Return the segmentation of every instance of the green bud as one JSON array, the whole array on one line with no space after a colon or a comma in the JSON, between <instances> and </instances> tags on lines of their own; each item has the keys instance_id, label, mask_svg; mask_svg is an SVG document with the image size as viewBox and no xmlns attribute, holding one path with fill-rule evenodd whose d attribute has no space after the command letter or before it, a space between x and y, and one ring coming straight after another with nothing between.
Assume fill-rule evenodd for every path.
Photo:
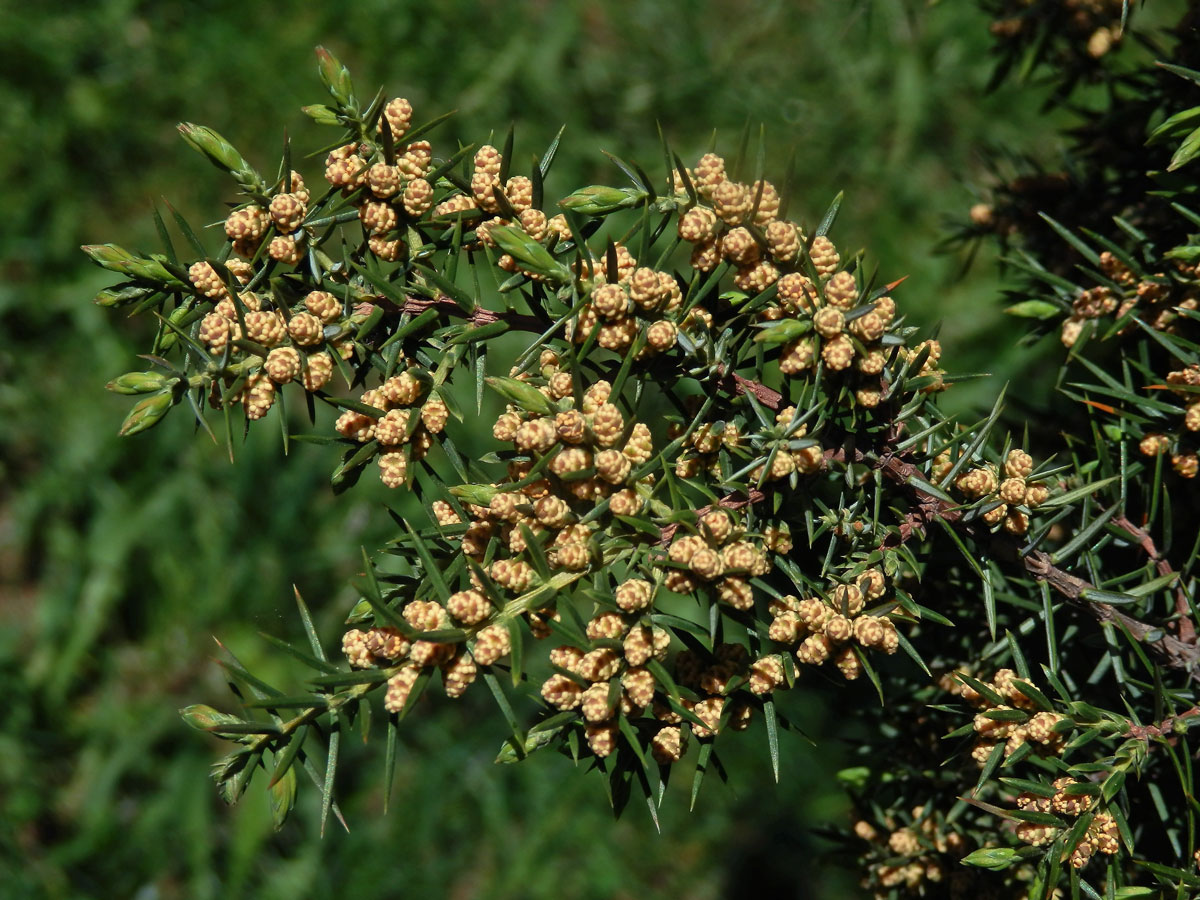
<instances>
[{"instance_id":1,"label":"green bud","mask_svg":"<svg viewBox=\"0 0 1200 900\"><path fill-rule=\"evenodd\" d=\"M836 775L838 781L850 788L856 790L860 790L864 788L870 778L871 770L867 767L861 766L842 769L838 771Z\"/></svg>"},{"instance_id":2,"label":"green bud","mask_svg":"<svg viewBox=\"0 0 1200 900\"><path fill-rule=\"evenodd\" d=\"M343 124L336 111L322 104L315 104L302 107L302 111L311 118L318 124L325 125L332 125L337 126Z\"/></svg>"},{"instance_id":3,"label":"green bud","mask_svg":"<svg viewBox=\"0 0 1200 900\"><path fill-rule=\"evenodd\" d=\"M133 255L116 244L102 244L100 245L84 245L80 247L94 261L103 267L115 271L124 271L123 267L131 260L136 259Z\"/></svg>"},{"instance_id":4,"label":"green bud","mask_svg":"<svg viewBox=\"0 0 1200 900\"><path fill-rule=\"evenodd\" d=\"M1057 317L1061 312L1060 308L1054 304L1043 300L1030 299L1005 308L1005 313L1018 317L1039 319L1043 320Z\"/></svg>"},{"instance_id":5,"label":"green bud","mask_svg":"<svg viewBox=\"0 0 1200 900\"><path fill-rule=\"evenodd\" d=\"M720 300L734 306L740 305L750 298L751 295L739 290L729 290L720 294Z\"/></svg>"},{"instance_id":6,"label":"green bud","mask_svg":"<svg viewBox=\"0 0 1200 900\"><path fill-rule=\"evenodd\" d=\"M512 764L520 761L530 754L550 744L561 732L561 727L540 731L534 731L528 734L524 744L523 751L519 755L514 745L510 741L503 744L494 761L497 764Z\"/></svg>"},{"instance_id":7,"label":"green bud","mask_svg":"<svg viewBox=\"0 0 1200 900\"><path fill-rule=\"evenodd\" d=\"M1117 442L1121 441L1124 436L1124 432L1121 427L1110 423L1106 423L1101 427L1104 434L1110 441Z\"/></svg>"},{"instance_id":8,"label":"green bud","mask_svg":"<svg viewBox=\"0 0 1200 900\"><path fill-rule=\"evenodd\" d=\"M219 784L223 784L229 780L235 778L240 772L244 771L249 758L249 748L242 748L223 758L213 765L211 769L212 776ZM226 802L234 802L230 800Z\"/></svg>"},{"instance_id":9,"label":"green bud","mask_svg":"<svg viewBox=\"0 0 1200 900\"><path fill-rule=\"evenodd\" d=\"M780 344L792 341L806 334L812 330L812 320L785 319L767 326L754 337L755 342L771 344Z\"/></svg>"},{"instance_id":10,"label":"green bud","mask_svg":"<svg viewBox=\"0 0 1200 900\"><path fill-rule=\"evenodd\" d=\"M136 404L123 422L119 432L120 436L130 436L153 427L162 419L174 403L174 399L171 391L165 390L160 393L154 394L143 399Z\"/></svg>"},{"instance_id":11,"label":"green bud","mask_svg":"<svg viewBox=\"0 0 1200 900\"><path fill-rule=\"evenodd\" d=\"M143 281L147 281L163 287L176 287L185 286L182 281L166 269L158 257L138 257L116 244L103 244L101 245L85 245L80 248L95 262L104 268Z\"/></svg>"},{"instance_id":12,"label":"green bud","mask_svg":"<svg viewBox=\"0 0 1200 900\"><path fill-rule=\"evenodd\" d=\"M342 108L354 108L355 104L353 93L353 88L348 69L334 56L326 48L319 46L316 50L318 61L319 75L332 96Z\"/></svg>"},{"instance_id":13,"label":"green bud","mask_svg":"<svg viewBox=\"0 0 1200 900\"><path fill-rule=\"evenodd\" d=\"M599 185L592 185L578 190L560 201L559 205L565 209L592 216L603 216L621 209L640 206L649 195L644 191L634 188L617 188Z\"/></svg>"},{"instance_id":14,"label":"green bud","mask_svg":"<svg viewBox=\"0 0 1200 900\"><path fill-rule=\"evenodd\" d=\"M1010 848L982 848L973 852L961 860L962 864L998 871L1005 869L1020 858L1017 850Z\"/></svg>"},{"instance_id":15,"label":"green bud","mask_svg":"<svg viewBox=\"0 0 1200 900\"><path fill-rule=\"evenodd\" d=\"M545 247L522 230L511 226L498 226L491 229L489 234L501 249L512 256L522 268L558 282L568 282L571 277L570 269L565 265L554 258Z\"/></svg>"},{"instance_id":16,"label":"green bud","mask_svg":"<svg viewBox=\"0 0 1200 900\"><path fill-rule=\"evenodd\" d=\"M297 793L296 767L292 764L283 775L270 786L269 794L274 828L278 831L286 821L290 812L294 806Z\"/></svg>"},{"instance_id":17,"label":"green bud","mask_svg":"<svg viewBox=\"0 0 1200 900\"><path fill-rule=\"evenodd\" d=\"M356 624L369 621L374 622L374 609L369 601L365 598L360 598L352 609L350 613L345 620L345 624Z\"/></svg>"},{"instance_id":18,"label":"green bud","mask_svg":"<svg viewBox=\"0 0 1200 900\"><path fill-rule=\"evenodd\" d=\"M260 176L231 144L218 133L210 128L189 123L180 123L177 127L184 140L192 147L204 155L218 168L230 173L243 189L262 192L265 188L265 184Z\"/></svg>"},{"instance_id":19,"label":"green bud","mask_svg":"<svg viewBox=\"0 0 1200 900\"><path fill-rule=\"evenodd\" d=\"M553 415L558 411L552 401L538 390L530 385L513 378L498 376L492 376L485 379L488 385L507 400L527 411L546 416Z\"/></svg>"},{"instance_id":20,"label":"green bud","mask_svg":"<svg viewBox=\"0 0 1200 900\"><path fill-rule=\"evenodd\" d=\"M461 332L453 336L448 342L452 345L466 343L474 343L487 340L509 331L510 326L507 322L497 321L477 327L467 327Z\"/></svg>"},{"instance_id":21,"label":"green bud","mask_svg":"<svg viewBox=\"0 0 1200 900\"><path fill-rule=\"evenodd\" d=\"M1200 127L1187 135L1174 154L1167 168L1167 172L1173 172L1200 155Z\"/></svg>"},{"instance_id":22,"label":"green bud","mask_svg":"<svg viewBox=\"0 0 1200 900\"><path fill-rule=\"evenodd\" d=\"M174 347L178 342L180 334L186 330L186 326L202 314L202 310L180 306L173 310L162 322L167 323L159 334L153 351L160 354ZM239 344L250 345L252 342L242 340Z\"/></svg>"},{"instance_id":23,"label":"green bud","mask_svg":"<svg viewBox=\"0 0 1200 900\"><path fill-rule=\"evenodd\" d=\"M1178 259L1188 262L1192 262L1200 258L1200 246L1188 244L1174 248L1164 253L1163 256L1169 259Z\"/></svg>"},{"instance_id":24,"label":"green bud","mask_svg":"<svg viewBox=\"0 0 1200 900\"><path fill-rule=\"evenodd\" d=\"M241 723L242 719L236 716L218 711L210 706L203 704L194 704L179 710L179 713L186 723L197 730L206 731L211 731L224 724Z\"/></svg>"},{"instance_id":25,"label":"green bud","mask_svg":"<svg viewBox=\"0 0 1200 900\"><path fill-rule=\"evenodd\" d=\"M498 491L493 485L465 484L449 487L450 492L456 497L467 503L484 507L488 506Z\"/></svg>"},{"instance_id":26,"label":"green bud","mask_svg":"<svg viewBox=\"0 0 1200 900\"><path fill-rule=\"evenodd\" d=\"M134 266L133 273L136 277L162 284L167 287L184 287L188 285L169 270L166 266L167 258L159 254L153 254L149 259L141 260Z\"/></svg>"},{"instance_id":27,"label":"green bud","mask_svg":"<svg viewBox=\"0 0 1200 900\"><path fill-rule=\"evenodd\" d=\"M232 777L220 783L218 787L218 794L227 805L233 805L240 799L245 790L247 783L243 778Z\"/></svg>"},{"instance_id":28,"label":"green bud","mask_svg":"<svg viewBox=\"0 0 1200 900\"><path fill-rule=\"evenodd\" d=\"M153 372L131 372L119 376L106 384L106 389L115 393L130 395L149 393L161 390L167 383L166 379L161 373Z\"/></svg>"},{"instance_id":29,"label":"green bud","mask_svg":"<svg viewBox=\"0 0 1200 900\"><path fill-rule=\"evenodd\" d=\"M105 308L118 308L138 302L148 297L154 293L155 289L147 286L132 284L127 284L101 290L95 297L93 302Z\"/></svg>"},{"instance_id":30,"label":"green bud","mask_svg":"<svg viewBox=\"0 0 1200 900\"><path fill-rule=\"evenodd\" d=\"M177 126L181 135L189 145L207 157L214 165L231 173L243 171L249 168L248 163L234 147L216 131L207 127L184 122Z\"/></svg>"},{"instance_id":31,"label":"green bud","mask_svg":"<svg viewBox=\"0 0 1200 900\"><path fill-rule=\"evenodd\" d=\"M227 804L235 804L244 792L255 767L246 768L255 757L250 752L249 748L243 748L219 761L212 768L211 773L218 786L218 793Z\"/></svg>"},{"instance_id":32,"label":"green bud","mask_svg":"<svg viewBox=\"0 0 1200 900\"><path fill-rule=\"evenodd\" d=\"M1148 137L1145 145L1150 146L1181 138L1192 131L1200 122L1200 107L1194 107L1175 114L1163 121Z\"/></svg>"}]
</instances>

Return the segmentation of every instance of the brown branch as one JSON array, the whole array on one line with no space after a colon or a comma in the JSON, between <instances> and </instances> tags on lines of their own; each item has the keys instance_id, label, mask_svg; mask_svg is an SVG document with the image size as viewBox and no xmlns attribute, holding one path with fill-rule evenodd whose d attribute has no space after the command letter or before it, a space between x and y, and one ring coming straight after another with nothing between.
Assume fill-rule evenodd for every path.
<instances>
[{"instance_id":1,"label":"brown branch","mask_svg":"<svg viewBox=\"0 0 1200 900\"><path fill-rule=\"evenodd\" d=\"M907 488L913 493L916 507L906 513L897 533L891 534L882 541L878 549L882 550L896 547L912 538L914 534L923 533L927 525L938 519L954 523L962 520L963 512L957 505L939 498L912 485L911 480L913 476L923 476L917 467L889 450L871 461L861 449L853 448L848 456L846 448L827 449L824 454L826 462L857 463L868 461L895 482ZM900 429L896 428L888 439L889 443L899 436Z\"/></svg>"},{"instance_id":2,"label":"brown branch","mask_svg":"<svg viewBox=\"0 0 1200 900\"><path fill-rule=\"evenodd\" d=\"M1054 565L1050 555L1041 550L1032 550L1024 559L1024 568L1039 581L1044 581L1069 600L1082 604L1088 602L1083 595L1086 590L1094 587L1091 583L1065 572ZM1103 607L1115 613L1115 609L1108 604L1096 603L1096 607ZM1112 617L1106 615L1102 620L1109 621ZM1148 631L1150 626L1144 626Z\"/></svg>"},{"instance_id":3,"label":"brown branch","mask_svg":"<svg viewBox=\"0 0 1200 900\"><path fill-rule=\"evenodd\" d=\"M733 383L735 394L753 394L757 400L765 406L773 410L779 410L782 403L783 394L760 383L743 377L733 372L730 377Z\"/></svg>"},{"instance_id":4,"label":"brown branch","mask_svg":"<svg viewBox=\"0 0 1200 900\"><path fill-rule=\"evenodd\" d=\"M759 382L744 377L731 370L725 363L720 363L714 368L721 379L720 384L721 388L736 395L751 394L761 403L765 406L776 411L782 407L783 395L779 392Z\"/></svg>"},{"instance_id":5,"label":"brown branch","mask_svg":"<svg viewBox=\"0 0 1200 900\"><path fill-rule=\"evenodd\" d=\"M1084 592L1095 587L1091 583L1062 571L1052 564L1050 555L1036 549L1024 557L1025 568L1039 581L1044 581L1074 604L1086 610L1101 624L1117 624L1124 628L1134 640L1145 644L1168 668L1194 672L1200 660L1200 647L1163 632L1162 636L1153 640L1147 639L1151 633L1163 630L1122 613L1110 604L1086 598Z\"/></svg>"},{"instance_id":6,"label":"brown branch","mask_svg":"<svg viewBox=\"0 0 1200 900\"><path fill-rule=\"evenodd\" d=\"M1151 561L1155 562L1157 571L1163 576L1175 573L1168 561L1160 555L1153 540L1147 532L1135 525L1126 517L1122 515L1114 517L1113 524L1124 530L1136 539ZM1175 589L1175 607L1178 617L1177 624L1178 638L1185 643L1195 643L1196 633L1194 624L1190 616L1190 606L1181 583L1177 583Z\"/></svg>"},{"instance_id":7,"label":"brown branch","mask_svg":"<svg viewBox=\"0 0 1200 900\"><path fill-rule=\"evenodd\" d=\"M720 499L717 504L711 504L695 511L698 518L702 517L707 513L717 508L721 508L733 510L742 508L762 501L766 496L762 491L752 488L745 497L737 498L732 495L728 495ZM662 529L657 543L662 546L669 544L679 527L679 523L673 523Z\"/></svg>"},{"instance_id":8,"label":"brown branch","mask_svg":"<svg viewBox=\"0 0 1200 900\"><path fill-rule=\"evenodd\" d=\"M963 516L963 512L958 506L912 486L910 478L915 475L922 476L916 466L889 453L879 459L878 466L886 475L896 481L909 486L916 496L917 508L907 512L894 538L890 535L880 544L880 549L897 546L911 538L914 533L925 531L927 525L938 519L952 523L959 523Z\"/></svg>"},{"instance_id":9,"label":"brown branch","mask_svg":"<svg viewBox=\"0 0 1200 900\"><path fill-rule=\"evenodd\" d=\"M538 333L544 331L546 326L544 321L533 316L509 310L496 311L477 306L472 312L467 312L452 299L443 295L435 299L407 298L402 306L381 295L373 295L373 301L395 313L404 314L419 315L429 309L435 309L444 314L464 318L474 327L480 327L499 321L507 322L512 328ZM363 303L356 306L356 313L369 314L373 303Z\"/></svg>"},{"instance_id":10,"label":"brown branch","mask_svg":"<svg viewBox=\"0 0 1200 900\"><path fill-rule=\"evenodd\" d=\"M1200 715L1200 706L1195 706L1175 716L1168 717L1158 724L1143 726L1131 724L1126 733L1128 736L1148 741L1152 737L1162 737L1174 734L1174 726L1176 722L1195 717Z\"/></svg>"}]
</instances>

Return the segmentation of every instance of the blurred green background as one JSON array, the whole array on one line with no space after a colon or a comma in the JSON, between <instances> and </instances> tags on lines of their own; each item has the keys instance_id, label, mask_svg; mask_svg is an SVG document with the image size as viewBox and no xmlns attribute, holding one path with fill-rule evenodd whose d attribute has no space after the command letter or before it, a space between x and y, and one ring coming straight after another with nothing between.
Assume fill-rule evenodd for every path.
<instances>
[{"instance_id":1,"label":"blurred green background","mask_svg":"<svg viewBox=\"0 0 1200 900\"><path fill-rule=\"evenodd\" d=\"M1001 321L995 265L983 258L961 279L962 259L933 252L952 220L962 220L984 175L982 150L999 145L1054 156L1053 117L1040 112L1037 90L982 92L990 71L988 21L972 4L890 0L512 2L250 4L208 0L170 4L111 0L43 6L0 0L0 170L5 190L0 226L0 691L0 898L433 897L707 898L739 895L751 871L778 897L835 897L856 891L854 880L820 864L827 847L809 829L845 823L847 812L833 779L847 748L828 708L814 698L790 697L790 714L819 744L785 734L781 786L774 786L761 731L725 743L729 787L710 778L692 815L682 783L664 801L662 835L636 807L615 825L598 779L576 777L557 756L502 769L491 764L504 730L484 696L433 705L406 730L391 814L381 816L382 746L352 749L341 767L338 792L352 829L318 838L314 790L280 834L273 833L261 783L233 810L220 805L206 772L222 748L181 724L176 709L190 702L233 705L213 659L215 634L247 663L286 684L299 676L268 652L257 631L298 638L290 584L301 588L334 646L359 546L383 543L391 522L376 504L329 495L330 450L299 445L285 461L276 428L255 429L235 466L180 415L137 439L115 438L129 401L103 392L104 381L137 367L151 327L89 303L108 276L84 263L79 244L107 241L156 250L150 208L164 196L194 223L220 221L233 187L176 137L181 119L214 126L264 170L274 170L286 128L299 149L330 141L298 108L323 99L311 50L322 42L350 66L362 94L381 84L412 99L420 119L457 107L458 116L435 135L435 147L483 139L516 121L518 154L526 160L567 127L548 197L590 182L621 182L599 149L657 166L656 119L684 159L695 160L717 128L719 148L732 152L745 122L766 127L769 172L779 173L794 150L799 190L791 208L812 224L839 189L847 196L833 236L845 255L865 246L887 280L910 276L897 297L916 323L940 327L948 369L993 372L993 378L955 387L947 399L959 409L986 407L1016 364L1015 331ZM305 162L310 184L319 180L318 160Z\"/></svg>"}]
</instances>

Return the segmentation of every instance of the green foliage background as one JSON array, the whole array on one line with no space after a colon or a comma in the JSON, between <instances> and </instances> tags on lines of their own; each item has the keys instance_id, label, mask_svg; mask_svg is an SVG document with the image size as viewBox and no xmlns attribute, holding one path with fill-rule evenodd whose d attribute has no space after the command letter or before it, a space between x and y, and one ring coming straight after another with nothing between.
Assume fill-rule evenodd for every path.
<instances>
[{"instance_id":1,"label":"green foliage background","mask_svg":"<svg viewBox=\"0 0 1200 900\"><path fill-rule=\"evenodd\" d=\"M219 748L182 725L175 709L193 701L227 705L211 635L268 677L273 664L255 630L298 637L290 584L300 587L327 635L335 636L357 543L374 548L389 537L386 516L328 493L329 455L300 445L284 460L272 429L256 429L236 466L177 419L152 435L118 442L115 433L128 403L102 392L104 381L134 367L137 329L88 303L107 275L86 265L78 245L106 240L152 248L151 204L165 196L193 222L219 221L232 187L177 139L174 124L184 119L216 127L256 165L273 168L286 129L299 149L327 140L298 110L321 99L311 48L325 42L349 66L366 93L378 82L411 99L421 118L458 108L437 144L478 140L517 121L517 150L527 158L568 126L548 195L619 177L598 150L657 163L656 119L684 158L695 159L718 128L718 145L731 150L746 122L764 125L777 182L794 147L799 206L811 222L839 189L847 195L835 237L845 252L865 245L887 279L910 276L900 295L914 321L940 328L952 369L994 374L956 387L946 399L961 408L989 406L1001 382L1029 363L1000 314L994 268L984 262L957 280L961 259L933 254L950 217L964 217L985 147L1010 146L1054 158L1053 116L1039 112L1037 91L983 93L989 72L987 18L970 3L924 6L912 0L685 3L468 2L265 5L212 0L172 5L109 0L47 12L1 0L0 18L0 178L6 187L0 226L0 691L0 897L264 898L426 896L727 897L753 871L781 896L834 897L854 886L817 865L823 846L805 829L846 815L833 775L846 755L824 707L793 708L793 717L820 745L785 736L782 785L773 786L763 742L752 735L728 759L730 787L707 787L690 818L682 785L665 804L662 836L636 810L614 826L598 781L572 777L568 761L548 758L501 769L475 725L493 712L482 698L430 709L408 728L390 815L381 816L380 747L345 758L338 790L352 830L317 837L314 792L281 834L272 834L265 796L257 790L234 810L222 808L204 774ZM319 160L302 167L317 182Z\"/></svg>"}]
</instances>

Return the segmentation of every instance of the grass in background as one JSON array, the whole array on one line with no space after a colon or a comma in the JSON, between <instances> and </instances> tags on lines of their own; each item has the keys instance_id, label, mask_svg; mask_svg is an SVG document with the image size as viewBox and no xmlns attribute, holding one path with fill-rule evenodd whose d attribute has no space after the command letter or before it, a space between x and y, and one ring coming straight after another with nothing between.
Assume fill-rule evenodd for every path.
<instances>
[{"instance_id":1,"label":"grass in background","mask_svg":"<svg viewBox=\"0 0 1200 900\"><path fill-rule=\"evenodd\" d=\"M331 641L345 608L358 545L379 546L391 528L381 510L329 495L330 452L300 445L284 460L275 428L255 428L235 467L179 414L148 436L115 439L128 400L104 394L103 382L136 366L147 323L130 323L87 302L106 278L85 265L77 245L105 240L152 248L151 203L164 195L194 222L219 221L232 187L178 139L173 126L184 119L216 127L259 167L273 168L286 129L299 149L331 140L297 110L321 99L311 48L325 42L350 66L364 94L383 81L428 117L458 107L437 143L474 142L517 122L517 148L528 158L568 125L548 197L588 182L620 183L600 148L656 166L656 119L684 159L695 160L718 129L718 147L731 153L746 122L766 127L769 171L778 183L794 149L798 191L792 206L813 222L840 189L847 195L834 236L845 254L866 246L886 278L910 276L898 296L916 323L941 323L946 356L959 371L1013 371L1013 332L1000 330L993 271L982 263L966 281L953 279L958 261L933 254L947 216L961 216L973 199L962 180L979 175L978 147L1009 144L1047 152L1050 131L1033 95L980 95L988 74L986 19L964 2L925 9L906 2L483 3L449 0L419 9L396 3L307 4L302 11L223 1L174 5L105 0L51 15L0 2L0 171L8 188L0 236L0 683L9 699L0 720L0 866L0 896L184 898L391 896L721 897L735 891L748 872L775 880L782 896L840 896L853 882L814 875L806 862L821 852L805 829L846 815L832 778L841 754L821 704L792 697L792 717L822 745L785 737L782 786L772 785L762 733L729 743L730 789L709 780L691 817L682 778L664 805L662 837L636 808L614 826L599 781L576 777L559 757L496 768L487 697L432 705L408 727L391 814L380 816L382 747L354 752L343 763L339 793L354 830L317 839L314 790L281 835L272 834L265 798L256 790L234 810L222 808L204 774L219 748L183 726L174 710L189 702L232 705L212 657L214 633L257 671L291 680L254 632L298 638L289 585L298 583ZM991 404L996 383L957 386L949 398L963 408ZM311 183L319 182L319 159L301 167Z\"/></svg>"}]
</instances>

